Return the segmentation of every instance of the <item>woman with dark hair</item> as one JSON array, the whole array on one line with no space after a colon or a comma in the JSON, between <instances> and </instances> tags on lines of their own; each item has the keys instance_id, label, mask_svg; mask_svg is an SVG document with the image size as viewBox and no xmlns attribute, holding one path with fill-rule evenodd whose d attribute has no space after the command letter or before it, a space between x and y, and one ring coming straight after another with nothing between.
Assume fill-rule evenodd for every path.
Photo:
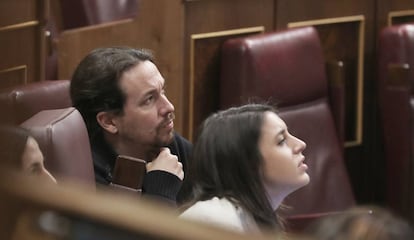
<instances>
[{"instance_id":1,"label":"woman with dark hair","mask_svg":"<svg viewBox=\"0 0 414 240\"><path fill-rule=\"evenodd\" d=\"M31 136L29 131L20 127L2 126L0 129L0 163L3 165L12 169L18 170L29 175L36 175L49 180L56 182L55 179L44 166L44 158L36 140Z\"/></svg>"},{"instance_id":2,"label":"woman with dark hair","mask_svg":"<svg viewBox=\"0 0 414 240\"><path fill-rule=\"evenodd\" d=\"M182 213L180 217L206 222L242 232L260 232L264 230L279 230L284 229L282 223L275 212L280 206L285 197L294 191L308 184L310 179L306 172L307 166L304 162L305 158L302 153L306 146L303 141L290 134L284 121L279 117L273 107L263 104L250 104L233 108L213 114L204 121L194 149L190 172L190 176L194 189L193 200L189 203L189 207Z\"/></svg>"}]
</instances>

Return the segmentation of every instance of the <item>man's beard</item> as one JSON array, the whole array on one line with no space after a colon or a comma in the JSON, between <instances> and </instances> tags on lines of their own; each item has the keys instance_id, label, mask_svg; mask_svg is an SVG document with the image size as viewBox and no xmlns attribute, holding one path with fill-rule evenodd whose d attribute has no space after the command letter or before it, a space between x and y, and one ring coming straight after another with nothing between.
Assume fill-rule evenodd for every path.
<instances>
[{"instance_id":1,"label":"man's beard","mask_svg":"<svg viewBox=\"0 0 414 240\"><path fill-rule=\"evenodd\" d=\"M169 122L174 120L175 119L175 115L174 112L172 112L167 115L166 119L161 122L156 129L156 134L157 138L155 142L155 147L161 148L159 147L165 147L169 145L172 141L174 136L174 129L171 130L168 134L168 139L163 139L164 136L161 136L160 134L163 130L164 127L169 124Z\"/></svg>"},{"instance_id":2,"label":"man's beard","mask_svg":"<svg viewBox=\"0 0 414 240\"><path fill-rule=\"evenodd\" d=\"M161 148L166 147L167 147L173 142L174 136L174 131L171 131L170 136L168 140L163 140L158 137L157 138L154 143L150 151L148 151L147 159L149 159L146 161L151 161L159 155Z\"/></svg>"}]
</instances>

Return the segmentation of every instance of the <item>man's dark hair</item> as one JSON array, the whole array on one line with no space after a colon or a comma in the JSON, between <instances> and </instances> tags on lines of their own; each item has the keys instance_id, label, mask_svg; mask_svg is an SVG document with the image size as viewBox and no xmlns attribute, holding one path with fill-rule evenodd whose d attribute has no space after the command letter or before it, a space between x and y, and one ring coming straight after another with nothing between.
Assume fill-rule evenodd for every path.
<instances>
[{"instance_id":1,"label":"man's dark hair","mask_svg":"<svg viewBox=\"0 0 414 240\"><path fill-rule=\"evenodd\" d=\"M124 73L141 62L146 61L153 61L153 56L149 51L136 49L127 47L111 47L96 49L89 53L80 63L77 67L72 77L70 87L70 93L73 105L81 114L85 122L91 139L102 132L102 128L99 125L96 119L96 115L100 112L105 111L109 111L118 114L122 114L126 97L120 87L119 81Z\"/></svg>"}]
</instances>

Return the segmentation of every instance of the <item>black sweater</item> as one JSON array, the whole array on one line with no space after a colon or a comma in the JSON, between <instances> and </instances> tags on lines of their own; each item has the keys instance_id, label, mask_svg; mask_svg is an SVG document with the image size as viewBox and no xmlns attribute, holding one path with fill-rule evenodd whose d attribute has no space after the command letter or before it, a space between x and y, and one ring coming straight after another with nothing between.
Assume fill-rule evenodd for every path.
<instances>
[{"instance_id":1,"label":"black sweater","mask_svg":"<svg viewBox=\"0 0 414 240\"><path fill-rule=\"evenodd\" d=\"M143 196L155 198L166 202L166 203L174 205L183 201L190 194L188 188L184 189L181 189L183 182L176 176L165 171L158 170L156 171L150 171L145 175L142 190ZM113 148L104 141L103 136L95 139L91 142L92 153L94 165L95 179L98 184L109 185L112 181L112 174L116 158L118 154L113 150ZM172 154L177 155L178 159L182 164L185 175L186 175L189 158L192 147L191 143L175 132L173 142L168 146Z\"/></svg>"}]
</instances>

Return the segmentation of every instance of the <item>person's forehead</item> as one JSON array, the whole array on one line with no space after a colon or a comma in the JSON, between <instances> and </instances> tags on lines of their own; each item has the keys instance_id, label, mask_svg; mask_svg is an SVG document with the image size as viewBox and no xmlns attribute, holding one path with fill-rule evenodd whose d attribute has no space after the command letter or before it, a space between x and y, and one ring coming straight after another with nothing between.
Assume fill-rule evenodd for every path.
<instances>
[{"instance_id":1,"label":"person's forehead","mask_svg":"<svg viewBox=\"0 0 414 240\"><path fill-rule=\"evenodd\" d=\"M265 135L269 135L272 137L282 132L282 131L287 129L287 127L285 123L276 113L272 112L266 112L264 116L264 118L262 128L262 134Z\"/></svg>"},{"instance_id":2,"label":"person's forehead","mask_svg":"<svg viewBox=\"0 0 414 240\"><path fill-rule=\"evenodd\" d=\"M144 91L149 88L161 88L164 84L164 79L161 75L157 68L152 62L148 61L144 61L136 65L123 73L120 80L121 88L127 90L132 87L134 87Z\"/></svg>"},{"instance_id":3,"label":"person's forehead","mask_svg":"<svg viewBox=\"0 0 414 240\"><path fill-rule=\"evenodd\" d=\"M268 112L265 113L264 118L264 124L270 125L277 126L281 128L286 128L286 124L285 123L276 113L268 111Z\"/></svg>"}]
</instances>

